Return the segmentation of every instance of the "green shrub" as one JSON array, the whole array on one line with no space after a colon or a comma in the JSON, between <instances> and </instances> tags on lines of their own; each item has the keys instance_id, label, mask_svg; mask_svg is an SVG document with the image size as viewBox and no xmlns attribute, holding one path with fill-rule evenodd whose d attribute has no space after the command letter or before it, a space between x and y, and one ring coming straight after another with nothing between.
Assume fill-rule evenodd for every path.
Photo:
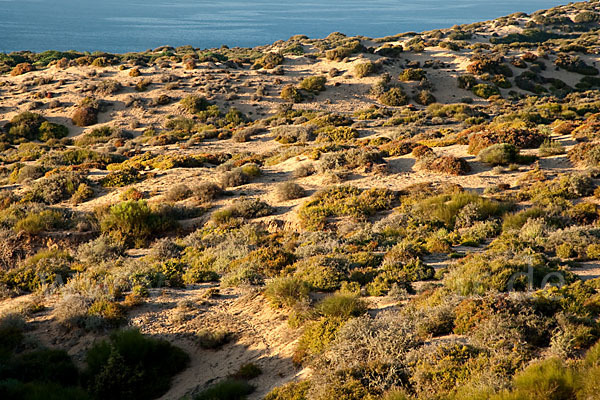
<instances>
[{"instance_id":1,"label":"green shrub","mask_svg":"<svg viewBox=\"0 0 600 400\"><path fill-rule=\"evenodd\" d=\"M62 125L53 123L45 121L40 125L38 134L39 134L38 138L42 141L46 141L52 139L61 139L67 136L69 132L68 128Z\"/></svg>"},{"instance_id":2,"label":"green shrub","mask_svg":"<svg viewBox=\"0 0 600 400\"><path fill-rule=\"evenodd\" d=\"M429 197L419 201L413 205L411 212L421 220L431 223L435 221L442 222L447 228L454 228L455 223L460 212L468 205L476 211L474 220L484 220L491 217L497 217L503 214L507 209L509 205L492 200L480 196L475 193L467 192L459 192L457 193L445 194Z\"/></svg>"},{"instance_id":3,"label":"green shrub","mask_svg":"<svg viewBox=\"0 0 600 400\"><path fill-rule=\"evenodd\" d=\"M370 61L368 61L355 65L354 70L354 76L358 78L362 78L372 74L376 72L377 68L375 64Z\"/></svg>"},{"instance_id":4,"label":"green shrub","mask_svg":"<svg viewBox=\"0 0 600 400\"><path fill-rule=\"evenodd\" d=\"M43 122L47 121L41 115L29 112L23 112L13 117L5 128L7 129L10 136L16 139L36 140L39 136L39 130Z\"/></svg>"},{"instance_id":5,"label":"green shrub","mask_svg":"<svg viewBox=\"0 0 600 400\"><path fill-rule=\"evenodd\" d=\"M260 59L256 60L252 67L254 69L258 69L262 68L267 69L272 69L283 63L285 59L283 55L279 53L270 52L266 54Z\"/></svg>"},{"instance_id":6,"label":"green shrub","mask_svg":"<svg viewBox=\"0 0 600 400\"><path fill-rule=\"evenodd\" d=\"M312 199L303 204L298 213L300 219L302 223L307 229L314 230L322 229L325 225L328 217L332 217L349 216L360 220L372 215L376 212L390 208L394 202L396 197L394 193L386 189L374 189L363 190L348 186L341 186L330 189L321 191L314 195Z\"/></svg>"},{"instance_id":7,"label":"green shrub","mask_svg":"<svg viewBox=\"0 0 600 400\"><path fill-rule=\"evenodd\" d=\"M383 104L389 106L395 107L402 106L408 104L408 97L400 87L393 87L386 91L378 97L378 101Z\"/></svg>"},{"instance_id":8,"label":"green shrub","mask_svg":"<svg viewBox=\"0 0 600 400\"><path fill-rule=\"evenodd\" d=\"M591 195L594 189L593 184L589 176L583 173L571 173L567 174L561 174L551 181L545 180L533 183L528 186L523 187L517 197L522 200L527 199L531 200L535 203L542 204L547 204L554 199L562 198L563 199L575 199L586 196Z\"/></svg>"},{"instance_id":9,"label":"green shrub","mask_svg":"<svg viewBox=\"0 0 600 400\"><path fill-rule=\"evenodd\" d=\"M345 126L334 127L330 127L322 128L318 130L319 134L316 140L320 142L327 141L331 141L339 143L344 143L356 138L360 135L357 130L353 128Z\"/></svg>"},{"instance_id":10,"label":"green shrub","mask_svg":"<svg viewBox=\"0 0 600 400\"><path fill-rule=\"evenodd\" d=\"M597 21L600 19L599 15L593 12L589 11L583 11L581 12L580 12L573 18L574 22L579 23L589 23Z\"/></svg>"},{"instance_id":11,"label":"green shrub","mask_svg":"<svg viewBox=\"0 0 600 400\"><path fill-rule=\"evenodd\" d=\"M426 77L426 72L422 69L418 68L406 68L400 75L398 80L406 82L411 81L419 81Z\"/></svg>"},{"instance_id":12,"label":"green shrub","mask_svg":"<svg viewBox=\"0 0 600 400\"><path fill-rule=\"evenodd\" d=\"M189 284L195 284L209 282L215 282L219 280L219 275L215 272L209 269L205 266L201 264L197 264L188 268L183 275L183 279L184 283Z\"/></svg>"},{"instance_id":13,"label":"green shrub","mask_svg":"<svg viewBox=\"0 0 600 400\"><path fill-rule=\"evenodd\" d=\"M115 328L122 324L125 320L125 311L122 305L115 301L111 301L104 298L93 301L87 311L87 323L88 327L92 326L97 329L100 328Z\"/></svg>"},{"instance_id":14,"label":"green shrub","mask_svg":"<svg viewBox=\"0 0 600 400\"><path fill-rule=\"evenodd\" d=\"M317 93L325 90L325 84L327 80L324 76L311 76L313 77L308 77L303 80L300 84L300 88L309 92Z\"/></svg>"},{"instance_id":15,"label":"green shrub","mask_svg":"<svg viewBox=\"0 0 600 400\"><path fill-rule=\"evenodd\" d=\"M169 389L173 377L187 367L190 357L180 349L163 340L150 338L143 335L135 330L126 330L113 333L108 340L102 341L96 344L87 352L86 359L87 368L85 372L86 386L95 397L101 399L146 399L159 397Z\"/></svg>"},{"instance_id":16,"label":"green shrub","mask_svg":"<svg viewBox=\"0 0 600 400\"><path fill-rule=\"evenodd\" d=\"M306 400L308 397L308 392L310 388L310 382L306 380L298 382L290 382L283 386L277 387L272 390L265 396L264 400Z\"/></svg>"},{"instance_id":17,"label":"green shrub","mask_svg":"<svg viewBox=\"0 0 600 400\"><path fill-rule=\"evenodd\" d=\"M555 400L576 398L576 386L575 377L572 371L567 368L561 360L554 358L550 358L534 364L515 376L514 381L514 390L515 398L525 398L533 400Z\"/></svg>"},{"instance_id":18,"label":"green shrub","mask_svg":"<svg viewBox=\"0 0 600 400\"><path fill-rule=\"evenodd\" d=\"M217 383L206 389L194 397L194 400L242 400L246 399L246 396L250 394L255 390L253 386L244 381L232 379L228 379Z\"/></svg>"},{"instance_id":19,"label":"green shrub","mask_svg":"<svg viewBox=\"0 0 600 400\"><path fill-rule=\"evenodd\" d=\"M473 85L472 91L475 95L482 98L487 99L492 96L499 95L500 95L500 91L499 90L495 85L485 84L478 84L474 86Z\"/></svg>"},{"instance_id":20,"label":"green shrub","mask_svg":"<svg viewBox=\"0 0 600 400\"><path fill-rule=\"evenodd\" d=\"M505 165L519 161L519 149L515 146L511 144L503 143L498 143L490 146L480 151L478 157L479 161L492 165Z\"/></svg>"},{"instance_id":21,"label":"green shrub","mask_svg":"<svg viewBox=\"0 0 600 400\"><path fill-rule=\"evenodd\" d=\"M54 231L64 229L68 223L65 219L64 214L56 210L46 209L38 212L30 212L23 218L17 221L14 227L15 231L20 232L25 232L31 234L37 234L43 232Z\"/></svg>"},{"instance_id":22,"label":"green shrub","mask_svg":"<svg viewBox=\"0 0 600 400\"><path fill-rule=\"evenodd\" d=\"M8 362L8 367L2 375L2 379L17 379L23 382L43 382L54 383L65 386L77 386L79 378L79 371L66 351L62 350L48 349L41 349L22 354Z\"/></svg>"},{"instance_id":23,"label":"green shrub","mask_svg":"<svg viewBox=\"0 0 600 400\"><path fill-rule=\"evenodd\" d=\"M170 259L160 264L159 270L165 282L169 287L182 288L184 287L183 274L187 266L188 265L182 262L177 259Z\"/></svg>"},{"instance_id":24,"label":"green shrub","mask_svg":"<svg viewBox=\"0 0 600 400\"><path fill-rule=\"evenodd\" d=\"M210 103L203 97L195 95L189 95L180 100L180 105L182 109L189 113L194 114L207 110L210 105Z\"/></svg>"},{"instance_id":25,"label":"green shrub","mask_svg":"<svg viewBox=\"0 0 600 400\"><path fill-rule=\"evenodd\" d=\"M286 85L282 90L280 94L281 99L294 103L301 103L304 98L304 97L298 88L292 85Z\"/></svg>"},{"instance_id":26,"label":"green shrub","mask_svg":"<svg viewBox=\"0 0 600 400\"><path fill-rule=\"evenodd\" d=\"M345 261L335 258L320 256L309 257L293 265L296 267L295 277L307 283L312 290L333 291L340 288L343 277L343 273L347 271Z\"/></svg>"},{"instance_id":27,"label":"green shrub","mask_svg":"<svg viewBox=\"0 0 600 400\"><path fill-rule=\"evenodd\" d=\"M540 255L530 255L522 253L516 254L509 252L488 251L477 255L473 255L462 260L444 276L445 286L456 293L463 295L476 294L482 294L490 290L504 291L511 290L519 291L528 289L530 285L534 288L539 288L544 277L549 273L559 271L560 275L568 282L573 279L572 275L563 270L558 270L550 265L546 264L544 258Z\"/></svg>"},{"instance_id":28,"label":"green shrub","mask_svg":"<svg viewBox=\"0 0 600 400\"><path fill-rule=\"evenodd\" d=\"M333 49L327 50L325 54L328 60L341 61L353 54L364 50L364 46L362 46L359 40L351 40L353 41L348 41L342 45L338 46Z\"/></svg>"},{"instance_id":29,"label":"green shrub","mask_svg":"<svg viewBox=\"0 0 600 400\"><path fill-rule=\"evenodd\" d=\"M312 359L325 351L329 345L335 338L336 334L345 321L339 318L322 317L318 320L307 324L304 328L301 336L297 344L293 357L293 361L297 364L301 364Z\"/></svg>"},{"instance_id":30,"label":"green shrub","mask_svg":"<svg viewBox=\"0 0 600 400\"><path fill-rule=\"evenodd\" d=\"M74 204L78 204L87 200L91 199L94 195L94 191L89 185L85 183L81 183L73 195L72 194L71 200Z\"/></svg>"},{"instance_id":31,"label":"green shrub","mask_svg":"<svg viewBox=\"0 0 600 400\"><path fill-rule=\"evenodd\" d=\"M107 164L116 162L123 161L123 158L114 154L100 153L85 149L75 148L77 149L70 149L62 151L47 153L40 161L40 163L45 166L61 166L78 165L88 163L93 163L103 169Z\"/></svg>"},{"instance_id":32,"label":"green shrub","mask_svg":"<svg viewBox=\"0 0 600 400\"><path fill-rule=\"evenodd\" d=\"M22 316L17 314L10 314L8 313L0 318L0 355L6 360L14 350L22 343L24 336L25 322Z\"/></svg>"},{"instance_id":33,"label":"green shrub","mask_svg":"<svg viewBox=\"0 0 600 400\"><path fill-rule=\"evenodd\" d=\"M432 104L436 102L436 98L435 97L430 91L426 90L421 90L415 97L415 102L422 105L428 105Z\"/></svg>"},{"instance_id":34,"label":"green shrub","mask_svg":"<svg viewBox=\"0 0 600 400\"><path fill-rule=\"evenodd\" d=\"M37 180L24 195L23 198L28 201L37 202L48 204L55 204L68 199L76 192L81 184L86 182L86 179L80 174L73 172L60 172L38 180Z\"/></svg>"},{"instance_id":35,"label":"green shrub","mask_svg":"<svg viewBox=\"0 0 600 400\"><path fill-rule=\"evenodd\" d=\"M162 215L152 210L144 200L132 201L134 200L119 203L112 206L104 213L99 218L101 231L107 234L117 241L125 244L129 246L146 244L151 237L164 231L174 226L174 221L169 220Z\"/></svg>"},{"instance_id":36,"label":"green shrub","mask_svg":"<svg viewBox=\"0 0 600 400\"><path fill-rule=\"evenodd\" d=\"M381 296L389 294L393 290L397 289L409 292L412 290L410 282L432 279L435 272L433 268L423 263L422 261L413 259L405 263L398 263L392 264L388 262L377 273L373 280L367 284L366 289L368 294L372 296Z\"/></svg>"},{"instance_id":37,"label":"green shrub","mask_svg":"<svg viewBox=\"0 0 600 400\"><path fill-rule=\"evenodd\" d=\"M18 163L14 168L8 179L10 183L20 183L28 181L37 179L43 176L45 171L43 167L31 165L27 165L21 166Z\"/></svg>"},{"instance_id":38,"label":"green shrub","mask_svg":"<svg viewBox=\"0 0 600 400\"><path fill-rule=\"evenodd\" d=\"M419 360L414 367L414 371L410 379L420 398L429 398L439 393L447 393L458 387L467 383L471 375L476 372L476 359L479 351L472 346L455 343L451 343L445 344L431 345L421 349Z\"/></svg>"},{"instance_id":39,"label":"green shrub","mask_svg":"<svg viewBox=\"0 0 600 400\"><path fill-rule=\"evenodd\" d=\"M236 126L238 126L248 121L248 118L238 109L234 107L233 107L228 110L224 117L225 122L229 125Z\"/></svg>"},{"instance_id":40,"label":"green shrub","mask_svg":"<svg viewBox=\"0 0 600 400\"><path fill-rule=\"evenodd\" d=\"M1 279L9 288L13 288L28 292L32 292L42 287L42 285L62 285L72 273L71 264L73 260L69 253L64 251L46 250L42 250L34 255L26 259L20 267L9 270Z\"/></svg>"},{"instance_id":41,"label":"green shrub","mask_svg":"<svg viewBox=\"0 0 600 400\"><path fill-rule=\"evenodd\" d=\"M96 127L86 132L82 135L77 137L75 140L75 145L82 146L91 145L99 143L105 143L113 139L118 139L131 138L131 135L125 133L121 130L107 125L103 125L105 126Z\"/></svg>"},{"instance_id":42,"label":"green shrub","mask_svg":"<svg viewBox=\"0 0 600 400\"><path fill-rule=\"evenodd\" d=\"M125 168L117 171L112 171L107 175L100 181L101 185L105 187L123 187L131 184L137 182L143 178L139 171L133 168Z\"/></svg>"}]
</instances>

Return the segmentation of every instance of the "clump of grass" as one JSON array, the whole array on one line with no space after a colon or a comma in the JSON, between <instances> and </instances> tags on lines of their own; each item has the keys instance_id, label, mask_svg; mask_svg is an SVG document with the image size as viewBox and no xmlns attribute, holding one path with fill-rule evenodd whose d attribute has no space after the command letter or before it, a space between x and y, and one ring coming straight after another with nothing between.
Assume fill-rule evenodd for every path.
<instances>
[{"instance_id":1,"label":"clump of grass","mask_svg":"<svg viewBox=\"0 0 600 400\"><path fill-rule=\"evenodd\" d=\"M274 279L268 283L265 289L264 295L274 307L286 307L290 308L294 307L297 303L307 301L310 288L308 284L299 278L291 277L282 277Z\"/></svg>"},{"instance_id":2,"label":"clump of grass","mask_svg":"<svg viewBox=\"0 0 600 400\"><path fill-rule=\"evenodd\" d=\"M562 154L564 154L565 150L563 146L556 140L547 139L540 145L539 152L540 156L544 157Z\"/></svg>"},{"instance_id":3,"label":"clump of grass","mask_svg":"<svg viewBox=\"0 0 600 400\"><path fill-rule=\"evenodd\" d=\"M357 317L363 314L367 311L367 307L366 303L355 295L343 294L336 294L327 297L320 301L316 306L316 310L322 315L330 317L338 317L344 319L348 319L352 317Z\"/></svg>"}]
</instances>

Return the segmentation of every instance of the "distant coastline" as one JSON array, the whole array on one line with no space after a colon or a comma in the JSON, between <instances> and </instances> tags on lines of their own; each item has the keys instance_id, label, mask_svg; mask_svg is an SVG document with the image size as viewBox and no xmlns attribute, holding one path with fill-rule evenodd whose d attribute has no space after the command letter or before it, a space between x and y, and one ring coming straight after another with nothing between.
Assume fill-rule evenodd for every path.
<instances>
[{"instance_id":1,"label":"distant coastline","mask_svg":"<svg viewBox=\"0 0 600 400\"><path fill-rule=\"evenodd\" d=\"M109 0L98 4L86 4L73 0L55 0L24 1L4 0L0 12L0 39L0 52L57 50L100 51L115 53L137 52L165 45L174 46L191 45L198 48L215 48L225 44L231 47L252 47L269 44L296 34L304 34L312 38L321 38L336 30L349 35L380 37L408 31L423 31L491 19L516 12L529 12L562 4L559 0L535 0L520 2L513 0L498 0L493 3L458 0L451 3L435 0L416 0L400 4L391 0L376 0L367 4L354 0L341 0L320 5L308 0L300 0L291 5L267 0L246 4L230 0L210 4L176 0L168 4L161 0L148 0L143 7L129 2Z\"/></svg>"}]
</instances>

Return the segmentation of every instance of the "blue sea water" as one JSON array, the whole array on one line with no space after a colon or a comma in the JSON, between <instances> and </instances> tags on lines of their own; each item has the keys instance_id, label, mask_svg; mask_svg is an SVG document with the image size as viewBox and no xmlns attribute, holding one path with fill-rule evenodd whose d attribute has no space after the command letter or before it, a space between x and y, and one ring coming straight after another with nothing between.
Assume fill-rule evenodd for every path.
<instances>
[{"instance_id":1,"label":"blue sea water","mask_svg":"<svg viewBox=\"0 0 600 400\"><path fill-rule=\"evenodd\" d=\"M179 46L186 45L203 48L219 47L223 44L246 47L266 44L298 34L304 34L312 38L323 37L336 30L347 34L380 37L407 31L420 31L491 19L518 11L529 12L562 4L566 1L538 0L300 0L291 1L258 0L252 1L220 0L0 0L0 53L21 50L41 51L50 49L67 50L122 52L145 50L163 45Z\"/></svg>"}]
</instances>

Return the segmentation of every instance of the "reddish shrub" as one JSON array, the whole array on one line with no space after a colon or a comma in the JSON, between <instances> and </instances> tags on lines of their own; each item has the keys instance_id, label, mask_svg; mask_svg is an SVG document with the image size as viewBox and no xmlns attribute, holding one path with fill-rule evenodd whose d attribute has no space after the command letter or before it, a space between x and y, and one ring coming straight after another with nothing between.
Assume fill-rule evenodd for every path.
<instances>
[{"instance_id":1,"label":"reddish shrub","mask_svg":"<svg viewBox=\"0 0 600 400\"><path fill-rule=\"evenodd\" d=\"M534 129L525 129L510 128L504 129L493 130L485 129L477 133L474 133L469 136L469 142L468 153L476 155L483 149L493 144L504 143L511 144L520 148L538 148L543 142L546 137L538 132Z\"/></svg>"},{"instance_id":2,"label":"reddish shrub","mask_svg":"<svg viewBox=\"0 0 600 400\"><path fill-rule=\"evenodd\" d=\"M412 151L412 155L417 158L421 158L433 155L435 155L435 154L432 149L427 146L423 145L417 145Z\"/></svg>"},{"instance_id":3,"label":"reddish shrub","mask_svg":"<svg viewBox=\"0 0 600 400\"><path fill-rule=\"evenodd\" d=\"M75 111L72 117L72 121L74 125L78 126L83 127L95 124L98 122L97 117L99 111L95 108L87 106L79 106Z\"/></svg>"},{"instance_id":4,"label":"reddish shrub","mask_svg":"<svg viewBox=\"0 0 600 400\"><path fill-rule=\"evenodd\" d=\"M26 63L21 63L16 65L12 70L11 72L11 76L16 76L21 75L34 70L34 68L30 63L24 62Z\"/></svg>"}]
</instances>

